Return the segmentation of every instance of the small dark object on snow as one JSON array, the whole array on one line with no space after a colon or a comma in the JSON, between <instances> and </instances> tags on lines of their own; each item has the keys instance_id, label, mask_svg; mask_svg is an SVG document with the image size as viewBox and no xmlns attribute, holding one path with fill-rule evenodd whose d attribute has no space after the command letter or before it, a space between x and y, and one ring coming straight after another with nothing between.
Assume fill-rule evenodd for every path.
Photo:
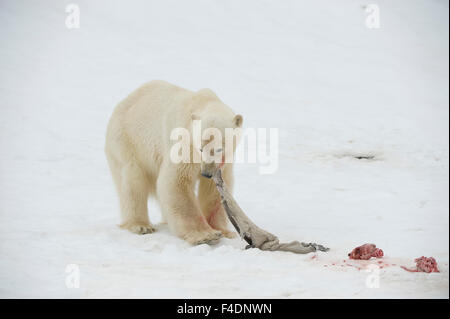
<instances>
[{"instance_id":1,"label":"small dark object on snow","mask_svg":"<svg viewBox=\"0 0 450 319\"><path fill-rule=\"evenodd\" d=\"M352 250L352 252L348 254L349 258L351 259L368 260L372 257L379 258L383 257L383 252L381 249L377 248L375 244L364 244L364 245L357 247L356 248Z\"/></svg>"},{"instance_id":2,"label":"small dark object on snow","mask_svg":"<svg viewBox=\"0 0 450 319\"><path fill-rule=\"evenodd\" d=\"M372 160L376 157L372 155L358 155L360 156L355 156L356 159L361 160Z\"/></svg>"},{"instance_id":3,"label":"small dark object on snow","mask_svg":"<svg viewBox=\"0 0 450 319\"><path fill-rule=\"evenodd\" d=\"M235 201L231 194L227 189L225 184L222 178L220 169L216 169L212 177L221 196L223 206L231 222L242 239L244 239L249 245L245 248L258 248L262 250L275 251L286 251L301 254L318 251L327 251L330 249L315 243L306 243L295 241L288 243L279 243L279 239L274 235L258 227L248 218Z\"/></svg>"}]
</instances>

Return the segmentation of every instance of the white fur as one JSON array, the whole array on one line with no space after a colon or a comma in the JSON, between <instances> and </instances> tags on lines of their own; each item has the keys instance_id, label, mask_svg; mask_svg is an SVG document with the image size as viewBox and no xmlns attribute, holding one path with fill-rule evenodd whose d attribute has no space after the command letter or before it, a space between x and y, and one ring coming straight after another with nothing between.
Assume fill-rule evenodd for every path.
<instances>
[{"instance_id":1,"label":"white fur","mask_svg":"<svg viewBox=\"0 0 450 319\"><path fill-rule=\"evenodd\" d=\"M134 91L116 107L109 122L106 137L105 152L119 197L122 216L122 227L136 233L144 234L155 231L148 217L147 204L148 197L152 195L156 197L160 205L163 216L172 232L192 244L216 242L222 235L231 237L235 235L227 229L227 218L221 205L219 195L212 181L200 175L200 163L189 163L173 164L169 157L170 149L174 142L170 140L171 129L182 127L191 131L193 117L202 119L202 128L215 127L223 131L225 127L241 126L242 117L236 115L209 89L192 92L162 81L151 81ZM223 176L230 189L233 182L231 163L226 163L223 167ZM199 182L198 195L195 194L195 185ZM191 147L191 153L195 151Z\"/></svg>"}]
</instances>

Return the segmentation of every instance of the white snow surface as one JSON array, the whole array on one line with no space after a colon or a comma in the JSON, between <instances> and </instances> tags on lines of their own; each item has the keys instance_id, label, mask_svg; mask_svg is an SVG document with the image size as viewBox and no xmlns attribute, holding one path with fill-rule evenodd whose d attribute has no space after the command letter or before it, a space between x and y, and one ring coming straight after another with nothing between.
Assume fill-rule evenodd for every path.
<instances>
[{"instance_id":1,"label":"white snow surface","mask_svg":"<svg viewBox=\"0 0 450 319\"><path fill-rule=\"evenodd\" d=\"M0 6L0 297L7 298L365 298L449 298L449 178L448 1L413 0L341 1L196 0L188 1L62 1L1 0ZM209 87L236 112L243 114L245 127L279 128L279 167L275 174L259 175L259 164L236 164L235 200L257 225L279 236L282 241L314 241L331 247L330 252L304 255L244 249L245 243L239 239L223 239L216 246L191 246L171 234L166 225L160 224L160 212L154 201L149 201L150 216L158 232L141 236L119 229L119 206L103 150L107 122L116 104L138 86L152 79L162 79L192 90ZM384 262L395 265L378 269L379 288L365 284L377 272L345 266L347 255L354 247L369 242L385 250ZM397 265L414 266L414 257L435 256L441 273L409 273ZM375 2L380 7L380 29L367 29L364 5ZM66 29L66 5L72 2L80 6L80 29ZM80 288L67 288L66 265L78 264L80 272ZM354 155L375 155L374 160L357 160ZM351 262L363 268L378 261Z\"/></svg>"}]
</instances>

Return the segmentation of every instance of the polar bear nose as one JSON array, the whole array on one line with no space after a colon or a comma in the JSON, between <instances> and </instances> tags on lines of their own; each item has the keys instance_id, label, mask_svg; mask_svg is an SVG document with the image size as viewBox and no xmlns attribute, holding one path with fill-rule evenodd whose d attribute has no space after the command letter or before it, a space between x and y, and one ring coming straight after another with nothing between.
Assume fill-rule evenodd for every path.
<instances>
[{"instance_id":1,"label":"polar bear nose","mask_svg":"<svg viewBox=\"0 0 450 319\"><path fill-rule=\"evenodd\" d=\"M207 172L202 172L201 175L207 178L211 178L212 176L213 175Z\"/></svg>"}]
</instances>

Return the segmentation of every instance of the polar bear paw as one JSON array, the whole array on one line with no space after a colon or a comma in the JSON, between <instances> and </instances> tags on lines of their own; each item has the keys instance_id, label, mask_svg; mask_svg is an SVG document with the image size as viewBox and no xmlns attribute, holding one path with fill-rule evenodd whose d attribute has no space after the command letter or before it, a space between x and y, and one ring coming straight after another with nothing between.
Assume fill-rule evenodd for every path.
<instances>
[{"instance_id":1,"label":"polar bear paw","mask_svg":"<svg viewBox=\"0 0 450 319\"><path fill-rule=\"evenodd\" d=\"M208 244L216 244L220 239L223 236L221 231L213 230L214 231L196 232L192 232L187 234L184 238L186 241L193 245Z\"/></svg>"},{"instance_id":2,"label":"polar bear paw","mask_svg":"<svg viewBox=\"0 0 450 319\"><path fill-rule=\"evenodd\" d=\"M144 234L149 234L154 232L157 230L151 225L133 225L128 227L129 230L134 233L143 235Z\"/></svg>"},{"instance_id":3,"label":"polar bear paw","mask_svg":"<svg viewBox=\"0 0 450 319\"><path fill-rule=\"evenodd\" d=\"M233 231L227 230L223 230L221 229L222 234L225 238L232 239L237 237L237 233Z\"/></svg>"}]
</instances>

